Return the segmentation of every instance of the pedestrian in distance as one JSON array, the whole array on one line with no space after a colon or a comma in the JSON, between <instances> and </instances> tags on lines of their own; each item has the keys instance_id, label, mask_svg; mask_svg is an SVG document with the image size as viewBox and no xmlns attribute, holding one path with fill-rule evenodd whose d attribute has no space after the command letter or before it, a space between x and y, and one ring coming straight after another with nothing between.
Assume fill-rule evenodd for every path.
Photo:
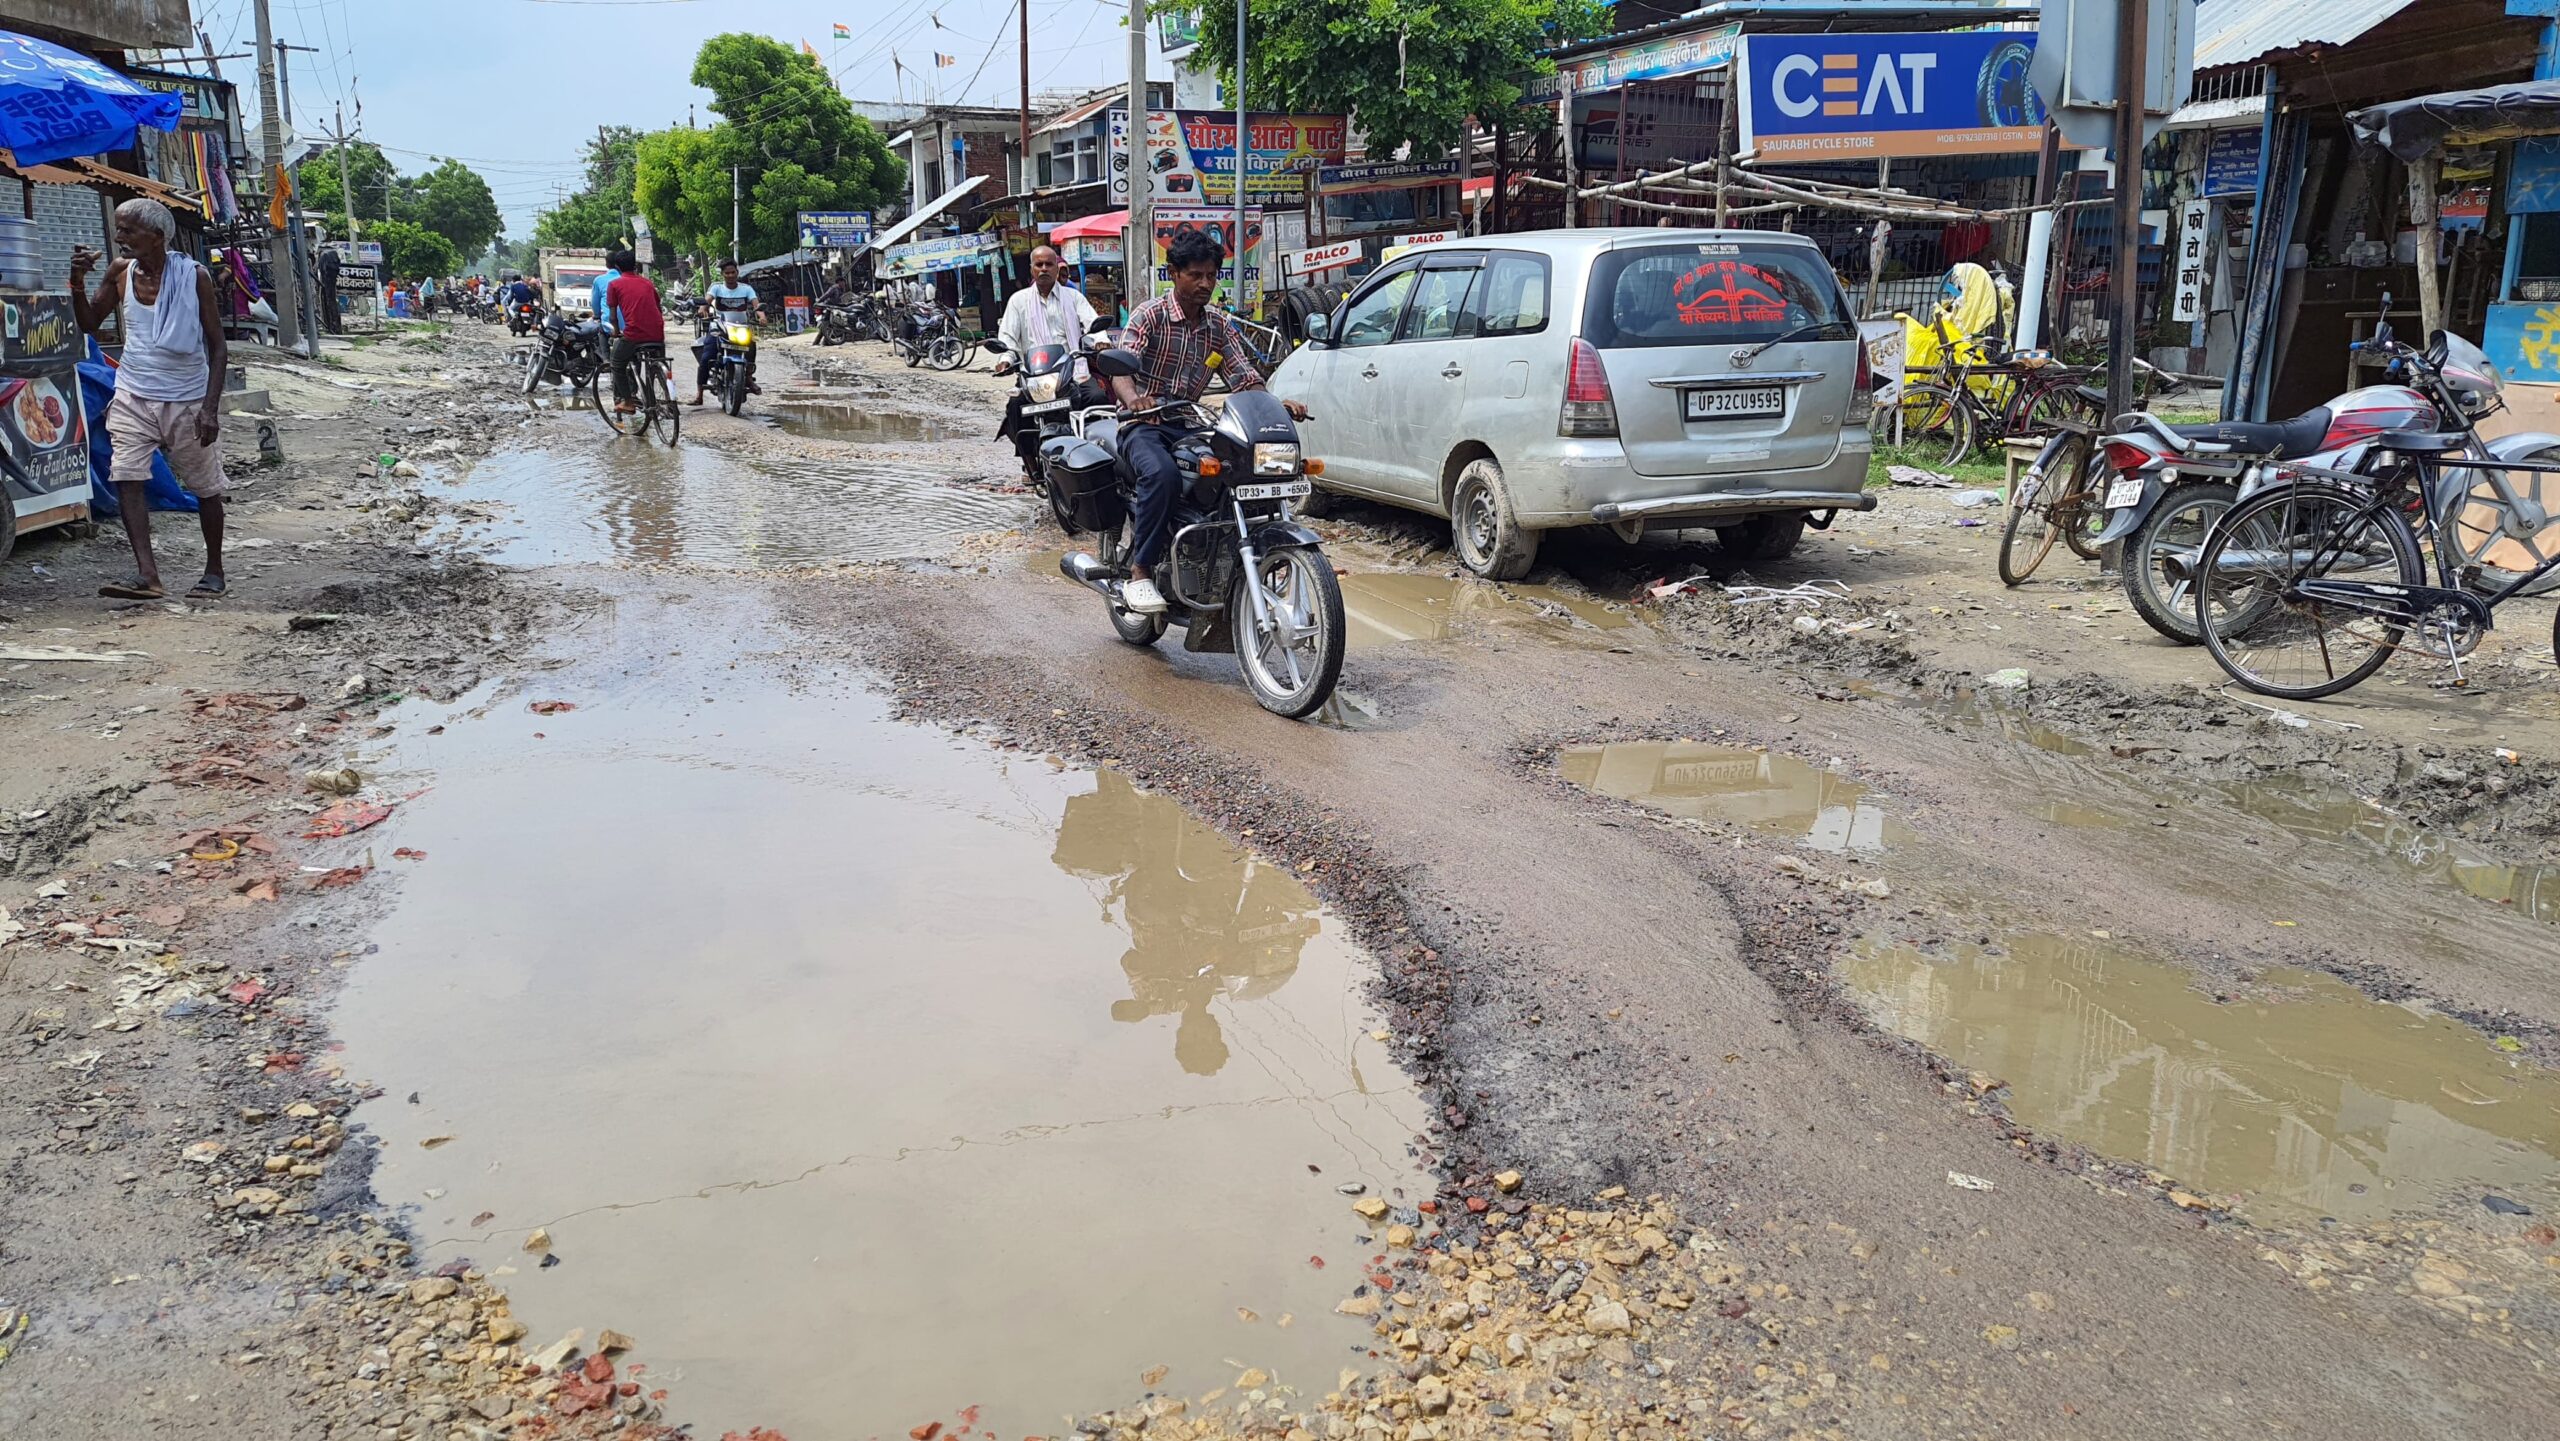
<instances>
[{"instance_id":1,"label":"pedestrian in distance","mask_svg":"<svg viewBox=\"0 0 2560 1441\"><path fill-rule=\"evenodd\" d=\"M102 256L87 246L75 247L70 266L75 315L83 334L95 335L112 314L125 342L113 397L103 422L114 448L110 474L137 568L131 580L101 587L102 596L149 601L165 596L152 546L146 490L154 454L164 455L182 486L197 499L207 559L203 576L189 592L190 598L219 598L226 590L222 556L226 481L218 447L227 349L214 282L204 266L169 247L177 228L169 208L146 197L121 203L114 213L114 238L122 256L110 262L93 295L85 283Z\"/></svg>"}]
</instances>

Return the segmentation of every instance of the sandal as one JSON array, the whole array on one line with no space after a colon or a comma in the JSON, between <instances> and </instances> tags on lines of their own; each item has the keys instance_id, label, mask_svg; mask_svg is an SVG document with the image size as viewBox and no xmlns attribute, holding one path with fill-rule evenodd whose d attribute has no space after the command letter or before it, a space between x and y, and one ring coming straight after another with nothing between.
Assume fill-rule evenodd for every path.
<instances>
[{"instance_id":1,"label":"sandal","mask_svg":"<svg viewBox=\"0 0 2560 1441\"><path fill-rule=\"evenodd\" d=\"M102 585L99 590L101 597L131 600L159 600L165 598L165 592L160 586L144 581L138 576L126 582Z\"/></svg>"},{"instance_id":2,"label":"sandal","mask_svg":"<svg viewBox=\"0 0 2560 1441\"><path fill-rule=\"evenodd\" d=\"M187 594L190 599L220 598L227 593L227 584L222 576L207 574L198 581Z\"/></svg>"}]
</instances>

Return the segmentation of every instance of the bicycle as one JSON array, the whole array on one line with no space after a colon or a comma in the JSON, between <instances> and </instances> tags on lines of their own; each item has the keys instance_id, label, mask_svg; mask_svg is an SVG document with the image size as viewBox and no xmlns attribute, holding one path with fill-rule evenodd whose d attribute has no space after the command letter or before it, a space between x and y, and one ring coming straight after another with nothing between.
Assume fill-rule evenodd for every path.
<instances>
[{"instance_id":1,"label":"bicycle","mask_svg":"<svg viewBox=\"0 0 2560 1441\"><path fill-rule=\"evenodd\" d=\"M673 372L663 343L644 343L634 348L632 388L638 405L632 412L622 412L618 396L607 393L621 391L621 385L594 384L588 390L592 405L617 436L644 436L656 429L666 445L673 447L679 439L682 413L672 386Z\"/></svg>"},{"instance_id":2,"label":"bicycle","mask_svg":"<svg viewBox=\"0 0 2560 1441\"><path fill-rule=\"evenodd\" d=\"M2465 430L2384 433L2371 443L2390 463L2377 474L2297 465L2298 480L2262 490L2228 510L2207 537L2197 564L2196 615L2206 646L2225 673L2254 691L2283 699L2312 700L2345 691L2378 671L2414 629L2424 650L2443 655L2458 687L2467 683L2462 661L2492 627L2497 607L2560 571L2560 532L2552 532L2539 478L2520 488L2513 476L2560 475L2560 460L2520 460L2487 453L2467 425L2499 404L2497 368L2471 344L2440 330L2423 353L2398 343L2385 322L2358 348L2378 354ZM2560 660L2560 617L2555 617L2553 647ZM2420 543L2436 570L2430 585ZM2466 531L2483 535L2477 546L2463 544Z\"/></svg>"},{"instance_id":3,"label":"bicycle","mask_svg":"<svg viewBox=\"0 0 2560 1441\"><path fill-rule=\"evenodd\" d=\"M2060 539L2085 560L2099 558L2094 536L2104 520L2102 476L2106 473L2104 455L2096 443L2096 427L2076 418L2058 421L2057 428L2009 498L2007 518L1997 558L1998 573L2005 586L2017 587L2032 575Z\"/></svg>"},{"instance_id":4,"label":"bicycle","mask_svg":"<svg viewBox=\"0 0 2560 1441\"><path fill-rule=\"evenodd\" d=\"M2091 368L2063 365L2043 351L2010 352L1997 359L1978 363L1962 362L1941 318L1929 322L1940 340L1940 360L1928 380L1905 383L1898 399L1897 438L1924 459L1952 469L1980 446L1996 445L2006 439L2051 433L2066 419L2095 425L2102 417L2105 396L2085 382L2096 372Z\"/></svg>"}]
</instances>

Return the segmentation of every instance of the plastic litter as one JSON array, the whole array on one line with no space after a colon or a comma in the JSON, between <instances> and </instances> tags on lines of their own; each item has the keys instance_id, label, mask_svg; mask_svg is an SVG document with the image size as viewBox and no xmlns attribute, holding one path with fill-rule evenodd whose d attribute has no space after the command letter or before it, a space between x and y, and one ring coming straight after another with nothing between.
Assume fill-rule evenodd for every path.
<instances>
[{"instance_id":1,"label":"plastic litter","mask_svg":"<svg viewBox=\"0 0 2560 1441\"><path fill-rule=\"evenodd\" d=\"M1893 485L1936 488L1951 488L1959 484L1954 476L1921 467L1891 463L1887 468L1888 478Z\"/></svg>"},{"instance_id":2,"label":"plastic litter","mask_svg":"<svg viewBox=\"0 0 2560 1441\"><path fill-rule=\"evenodd\" d=\"M1984 677L1984 683L1996 688L2013 690L2026 688L2030 682L2029 672L2023 668L2012 667L1994 671Z\"/></svg>"},{"instance_id":3,"label":"plastic litter","mask_svg":"<svg viewBox=\"0 0 2560 1441\"><path fill-rule=\"evenodd\" d=\"M1950 497L1950 503L1960 508L1977 508L2002 504L2001 492L1985 489L1960 490Z\"/></svg>"},{"instance_id":4,"label":"plastic litter","mask_svg":"<svg viewBox=\"0 0 2560 1441\"><path fill-rule=\"evenodd\" d=\"M1850 591L1847 584L1833 579L1817 579L1784 588L1749 584L1724 587L1724 594L1731 603L1738 606L1773 602L1783 606L1801 605L1817 609L1826 601L1849 599ZM1711 577L1699 576L1684 584L1694 584L1699 581L1711 581Z\"/></svg>"},{"instance_id":5,"label":"plastic litter","mask_svg":"<svg viewBox=\"0 0 2560 1441\"><path fill-rule=\"evenodd\" d=\"M1990 1180L1977 1176L1951 1170L1946 1173L1946 1182L1951 1186L1967 1190L1988 1192L1995 1189L1995 1183Z\"/></svg>"}]
</instances>

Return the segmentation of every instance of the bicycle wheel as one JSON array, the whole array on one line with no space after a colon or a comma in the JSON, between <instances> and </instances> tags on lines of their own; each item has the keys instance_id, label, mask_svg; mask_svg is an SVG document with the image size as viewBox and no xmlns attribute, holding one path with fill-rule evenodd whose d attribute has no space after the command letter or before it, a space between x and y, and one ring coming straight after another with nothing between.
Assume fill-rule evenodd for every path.
<instances>
[{"instance_id":1,"label":"bicycle wheel","mask_svg":"<svg viewBox=\"0 0 2560 1441\"><path fill-rule=\"evenodd\" d=\"M670 448L676 445L680 434L682 411L676 401L672 384L672 369L662 364L656 368L647 383L649 390L647 401L653 424L658 428L661 440Z\"/></svg>"},{"instance_id":2,"label":"bicycle wheel","mask_svg":"<svg viewBox=\"0 0 2560 1441\"><path fill-rule=\"evenodd\" d=\"M2028 394L2024 409L2022 434L2045 434L2060 429L2070 421L2095 427L2104 405L2083 395L2076 379L2043 384Z\"/></svg>"},{"instance_id":3,"label":"bicycle wheel","mask_svg":"<svg viewBox=\"0 0 2560 1441\"><path fill-rule=\"evenodd\" d=\"M618 437L638 434L646 426L646 416L636 411L627 414L618 412L609 368L598 373L586 390L591 405Z\"/></svg>"},{"instance_id":4,"label":"bicycle wheel","mask_svg":"<svg viewBox=\"0 0 2560 1441\"><path fill-rule=\"evenodd\" d=\"M1906 385L1899 400L1896 431L1899 444L1923 462L1951 469L1973 448L1973 419L1967 406L1950 389L1932 382Z\"/></svg>"},{"instance_id":5,"label":"bicycle wheel","mask_svg":"<svg viewBox=\"0 0 2560 1441\"><path fill-rule=\"evenodd\" d=\"M2076 522L2086 505L2075 497L2087 493L2087 471L2094 450L2089 437L2074 432L2050 442L2009 499L2009 512L1998 557L1998 573L2005 586L2016 587L2031 576L2051 551L2067 523Z\"/></svg>"},{"instance_id":6,"label":"bicycle wheel","mask_svg":"<svg viewBox=\"0 0 2560 1441\"><path fill-rule=\"evenodd\" d=\"M2227 674L2254 691L2284 699L2311 700L2344 691L2375 673L2397 648L2411 618L2402 606L2381 594L2360 605L2351 597L2309 597L2300 589L2307 580L2407 586L2422 584L2424 574L2415 537L2402 513L2355 491L2298 483L2265 490L2227 511L2203 544L2194 591L2198 628L2210 653Z\"/></svg>"}]
</instances>

